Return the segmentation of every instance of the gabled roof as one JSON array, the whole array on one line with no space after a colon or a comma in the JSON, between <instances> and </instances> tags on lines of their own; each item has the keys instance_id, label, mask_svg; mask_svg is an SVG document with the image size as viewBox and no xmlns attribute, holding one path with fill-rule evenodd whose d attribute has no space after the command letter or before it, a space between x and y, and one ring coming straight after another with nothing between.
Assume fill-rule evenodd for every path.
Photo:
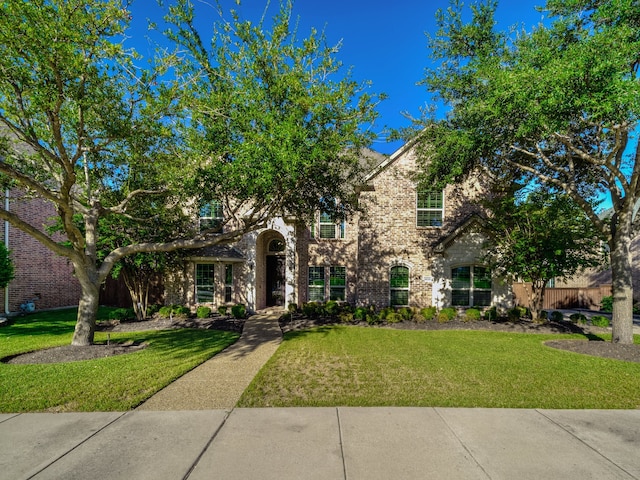
<instances>
[{"instance_id":1,"label":"gabled roof","mask_svg":"<svg viewBox=\"0 0 640 480\"><path fill-rule=\"evenodd\" d=\"M414 145L415 141L414 139L404 144L389 156L384 156L378 153L378 155L385 158L379 163L375 166L369 174L365 176L364 183L366 183L370 181L387 168L391 165L400 157Z\"/></svg>"},{"instance_id":2,"label":"gabled roof","mask_svg":"<svg viewBox=\"0 0 640 480\"><path fill-rule=\"evenodd\" d=\"M458 238L471 230L475 226L479 226L484 232L485 220L476 214L473 214L452 231L449 235L441 239L434 245L433 250L438 253L442 253L451 246L452 243Z\"/></svg>"}]
</instances>

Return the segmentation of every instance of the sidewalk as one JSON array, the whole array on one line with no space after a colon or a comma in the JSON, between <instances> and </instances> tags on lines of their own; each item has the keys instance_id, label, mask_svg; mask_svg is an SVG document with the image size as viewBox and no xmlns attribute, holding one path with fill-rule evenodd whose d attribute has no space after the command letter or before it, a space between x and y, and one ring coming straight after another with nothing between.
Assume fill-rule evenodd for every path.
<instances>
[{"instance_id":1,"label":"sidewalk","mask_svg":"<svg viewBox=\"0 0 640 480\"><path fill-rule=\"evenodd\" d=\"M640 410L606 411L422 408L288 408L158 412L136 411L121 413L0 414L0 477L4 479L153 480L250 480L320 479L324 480L499 479L554 479L575 480L640 479Z\"/></svg>"}]
</instances>

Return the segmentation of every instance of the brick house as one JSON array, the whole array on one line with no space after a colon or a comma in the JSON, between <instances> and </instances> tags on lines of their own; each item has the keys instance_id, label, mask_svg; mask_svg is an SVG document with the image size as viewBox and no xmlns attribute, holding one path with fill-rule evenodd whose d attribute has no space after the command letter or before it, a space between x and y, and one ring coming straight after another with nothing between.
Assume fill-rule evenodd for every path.
<instances>
[{"instance_id":1,"label":"brick house","mask_svg":"<svg viewBox=\"0 0 640 480\"><path fill-rule=\"evenodd\" d=\"M371 153L377 164L358 189L361 212L344 222L337 223L320 211L312 225L304 225L292 218L276 218L264 229L246 235L234 245L199 250L190 256L182 271L174 272L165 279L165 302L185 304L192 306L244 303L250 311L311 301L344 300L354 305L395 306L497 306L502 309L512 306L511 285L494 277L482 261L483 247L489 240L480 227L481 220L473 200L486 193L486 187L479 177L441 191L420 189L411 178L416 165L412 145L405 145L389 157ZM207 208L200 221L214 221L225 215L219 208Z\"/></svg>"},{"instance_id":2,"label":"brick house","mask_svg":"<svg viewBox=\"0 0 640 480\"><path fill-rule=\"evenodd\" d=\"M27 300L35 298L36 309L48 309L71 306L77 306L81 293L80 285L73 275L73 267L66 259L55 254L30 236L5 221L1 236L2 240L11 252L15 276L6 289L2 289L4 314L19 312L19 305ZM17 190L5 190L4 207L15 212L23 219L33 225L42 225L42 231L56 213L52 204L40 198L26 197Z\"/></svg>"}]
</instances>

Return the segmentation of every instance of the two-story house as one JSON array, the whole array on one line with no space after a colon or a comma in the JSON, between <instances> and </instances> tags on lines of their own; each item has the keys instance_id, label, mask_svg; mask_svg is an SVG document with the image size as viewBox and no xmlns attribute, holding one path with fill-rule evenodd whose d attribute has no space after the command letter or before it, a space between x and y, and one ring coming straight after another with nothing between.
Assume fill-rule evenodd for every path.
<instances>
[{"instance_id":1,"label":"two-story house","mask_svg":"<svg viewBox=\"0 0 640 480\"><path fill-rule=\"evenodd\" d=\"M481 177L441 190L420 187L411 178L416 167L414 153L410 145L406 145L388 157L371 153L378 162L358 190L361 212L344 222L336 222L329 216L319 211L311 225L305 225L292 218L276 218L264 229L246 235L234 245L199 250L191 255L183 270L167 277L165 299L167 303L218 305L244 303L249 310L313 301L338 300L365 306L435 306L484 307L492 305L507 309L513 303L510 285L493 276L491 271L483 262L483 247L490 239L482 232L478 208L473 201L486 193ZM225 215L218 205L210 205L201 210L201 221L208 222L219 220Z\"/></svg>"}]
</instances>

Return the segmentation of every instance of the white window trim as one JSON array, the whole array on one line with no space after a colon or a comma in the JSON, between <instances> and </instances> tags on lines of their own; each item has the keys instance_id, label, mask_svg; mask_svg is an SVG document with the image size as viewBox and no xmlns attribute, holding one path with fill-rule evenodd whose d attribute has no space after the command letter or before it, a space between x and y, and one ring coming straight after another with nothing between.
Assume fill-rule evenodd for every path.
<instances>
[{"instance_id":1,"label":"white window trim","mask_svg":"<svg viewBox=\"0 0 640 480\"><path fill-rule=\"evenodd\" d=\"M418 197L420 193L428 193L436 190L420 190L416 189L415 198L415 220L417 228L441 228L445 218L445 191L441 189L442 201L442 208L418 208ZM419 212L441 212L441 225L418 225Z\"/></svg>"},{"instance_id":2,"label":"white window trim","mask_svg":"<svg viewBox=\"0 0 640 480\"><path fill-rule=\"evenodd\" d=\"M399 307L409 306L409 301L411 293L411 267L407 265L401 264L394 264L389 267L389 302L388 302L391 307L392 295L392 291L407 291L407 297L408 303L405 305L392 305ZM408 276L407 280L408 282L407 287L391 287L391 271L396 267L406 268L408 272Z\"/></svg>"}]
</instances>

